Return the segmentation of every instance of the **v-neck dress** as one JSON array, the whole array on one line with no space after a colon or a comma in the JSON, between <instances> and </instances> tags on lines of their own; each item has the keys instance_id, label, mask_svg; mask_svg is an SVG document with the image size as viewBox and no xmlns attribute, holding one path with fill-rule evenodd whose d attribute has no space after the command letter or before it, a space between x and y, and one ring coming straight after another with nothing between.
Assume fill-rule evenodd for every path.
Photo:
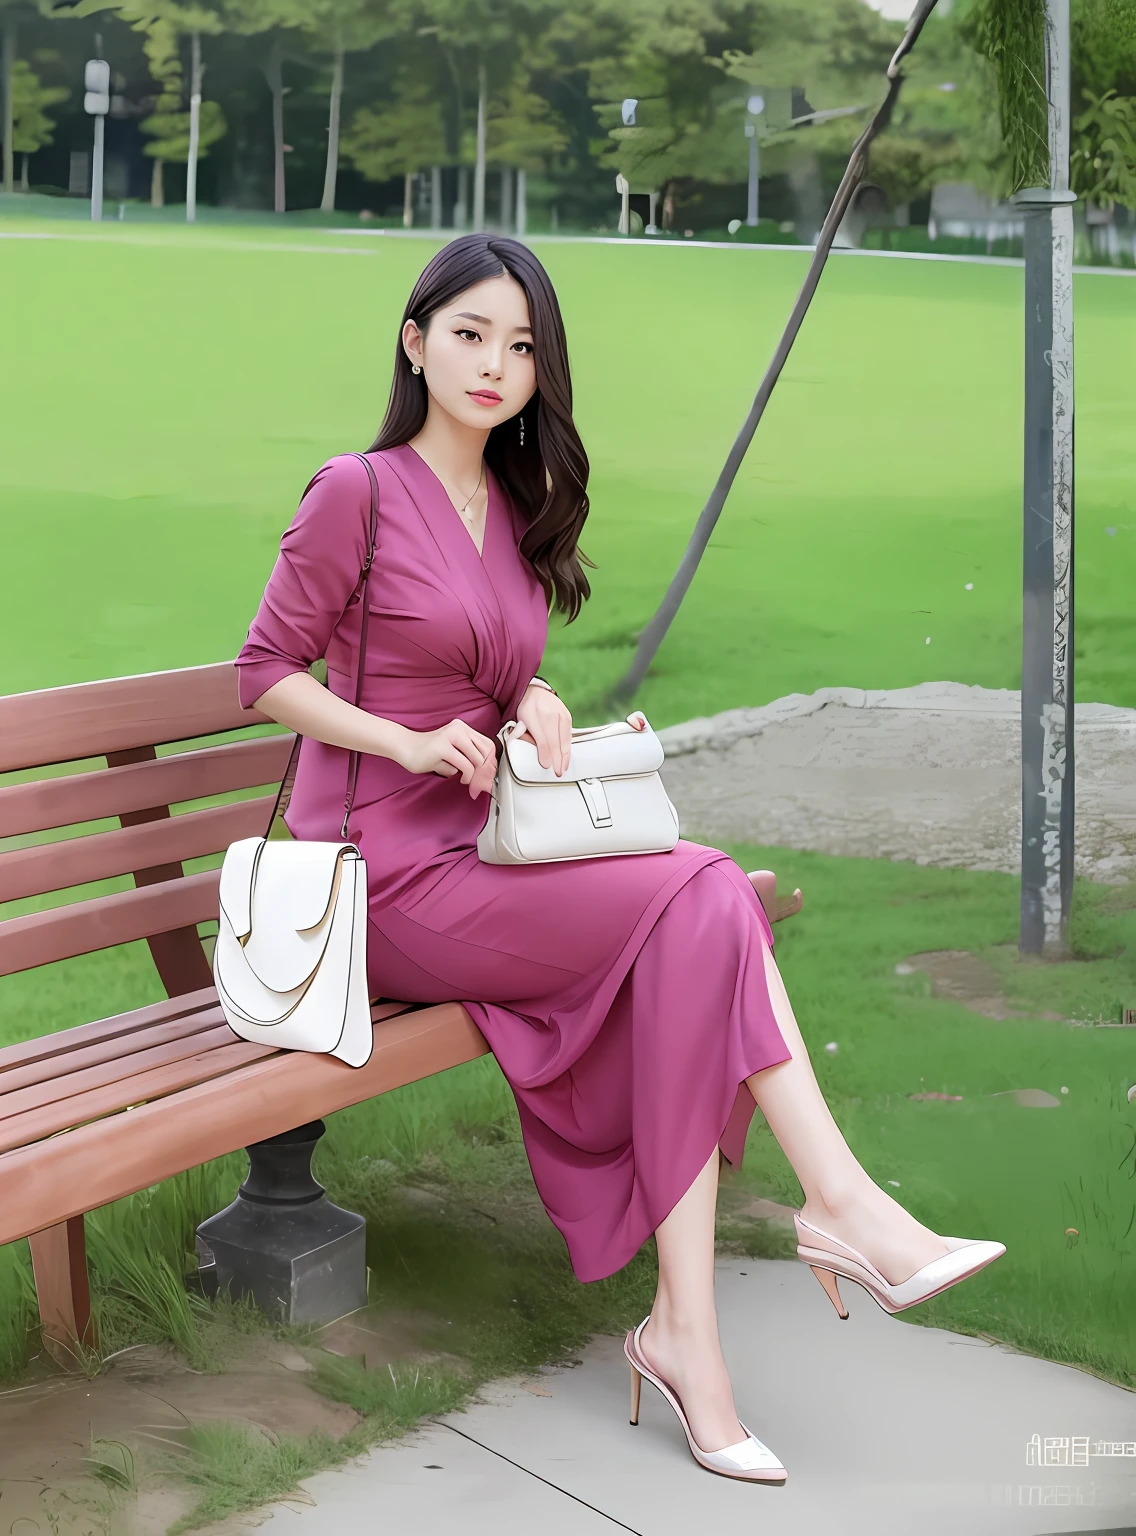
<instances>
[{"instance_id":1,"label":"v-neck dress","mask_svg":"<svg viewBox=\"0 0 1136 1536\"><path fill-rule=\"evenodd\" d=\"M603 1279L625 1265L676 1204L717 1145L732 1164L739 1162L754 1104L744 1079L792 1056L772 1012L764 964L773 939L764 910L746 875L725 852L681 839L671 852L508 866L480 862L475 845L491 804L486 793L472 799L459 777L412 773L389 758L362 755L349 832L367 861L369 901L368 970L372 996L418 1002L461 1001L483 1033L514 1093L535 1185L580 1280ZM458 718L490 738L512 717L544 654L550 613L539 580L519 546L527 521L491 471L482 554L439 481L413 447L405 445L369 455L381 493L361 708L421 732ZM258 611L237 661L241 704L250 706L278 681L326 656L330 689L351 698L360 629L359 580L369 529L370 490L365 468L354 455L340 455L316 472L286 533ZM286 823L297 839L340 839L349 753L305 737Z\"/></svg>"}]
</instances>

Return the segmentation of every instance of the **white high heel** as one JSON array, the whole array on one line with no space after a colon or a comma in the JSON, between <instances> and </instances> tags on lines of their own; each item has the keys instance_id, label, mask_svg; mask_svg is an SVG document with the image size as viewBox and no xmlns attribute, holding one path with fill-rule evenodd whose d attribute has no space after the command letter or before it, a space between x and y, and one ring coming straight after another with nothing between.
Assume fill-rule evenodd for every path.
<instances>
[{"instance_id":1,"label":"white high heel","mask_svg":"<svg viewBox=\"0 0 1136 1536\"><path fill-rule=\"evenodd\" d=\"M939 1237L950 1251L922 1267L903 1282L891 1285L869 1260L852 1246L812 1225L797 1213L793 1213L798 1240L797 1257L810 1266L842 1319L849 1315L838 1290L838 1276L856 1282L866 1290L884 1311L893 1314L926 1300L976 1273L1006 1252L1005 1244L989 1240L967 1240L946 1236Z\"/></svg>"},{"instance_id":2,"label":"white high heel","mask_svg":"<svg viewBox=\"0 0 1136 1536\"><path fill-rule=\"evenodd\" d=\"M696 1443L677 1393L646 1364L640 1346L640 1336L649 1319L649 1315L638 1327L627 1334L623 1348L631 1370L631 1401L630 1424L638 1425L641 1385L644 1377L657 1388L675 1412L685 1433L689 1448L696 1461L707 1470L735 1479L773 1483L785 1483L788 1473L771 1450L753 1435L743 1423L748 1439L712 1452L706 1452Z\"/></svg>"}]
</instances>

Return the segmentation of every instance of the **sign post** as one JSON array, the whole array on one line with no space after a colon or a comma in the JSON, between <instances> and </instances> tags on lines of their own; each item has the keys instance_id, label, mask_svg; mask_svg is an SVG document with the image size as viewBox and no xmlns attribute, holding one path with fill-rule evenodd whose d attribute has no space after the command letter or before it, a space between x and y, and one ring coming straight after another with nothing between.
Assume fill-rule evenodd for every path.
<instances>
[{"instance_id":1,"label":"sign post","mask_svg":"<svg viewBox=\"0 0 1136 1536\"><path fill-rule=\"evenodd\" d=\"M759 155L759 146L756 121L746 121L745 134L749 141L748 189L746 225L750 227L756 226L759 221L758 211L760 162ZM750 96L747 102L747 112L752 119L758 118L765 108L764 98L758 93Z\"/></svg>"},{"instance_id":2,"label":"sign post","mask_svg":"<svg viewBox=\"0 0 1136 1536\"><path fill-rule=\"evenodd\" d=\"M91 185L91 220L101 222L103 203L103 182L105 117L110 108L110 68L107 60L93 59L86 62L84 74L84 110L94 117L94 146Z\"/></svg>"}]
</instances>

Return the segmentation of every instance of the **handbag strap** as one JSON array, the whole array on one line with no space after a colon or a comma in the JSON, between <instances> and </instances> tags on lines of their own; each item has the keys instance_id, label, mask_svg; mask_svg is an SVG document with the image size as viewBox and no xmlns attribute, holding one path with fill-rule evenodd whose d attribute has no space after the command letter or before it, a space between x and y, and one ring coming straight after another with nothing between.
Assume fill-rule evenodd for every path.
<instances>
[{"instance_id":1,"label":"handbag strap","mask_svg":"<svg viewBox=\"0 0 1136 1536\"><path fill-rule=\"evenodd\" d=\"M370 483L370 514L368 551L357 585L347 606L359 595L362 605L354 697L353 701L356 708L360 706L369 621L368 587L370 571L374 560L378 532L379 488L373 467L364 453L354 453L366 469ZM267 826L265 836L269 835L278 814L282 815L288 808L298 766L299 753L303 738L297 731L289 759ZM347 827L356 787L360 753L353 751L349 754L348 781L342 830L342 839L347 840Z\"/></svg>"}]
</instances>

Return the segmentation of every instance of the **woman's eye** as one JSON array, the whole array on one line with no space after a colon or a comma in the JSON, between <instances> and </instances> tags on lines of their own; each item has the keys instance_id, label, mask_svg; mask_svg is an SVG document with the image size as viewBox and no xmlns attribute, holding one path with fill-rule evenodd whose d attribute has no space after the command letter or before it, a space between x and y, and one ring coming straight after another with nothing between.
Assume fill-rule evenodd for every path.
<instances>
[{"instance_id":1,"label":"woman's eye","mask_svg":"<svg viewBox=\"0 0 1136 1536\"><path fill-rule=\"evenodd\" d=\"M534 347L531 343L519 342L513 346L521 348L523 353L532 354L534 353Z\"/></svg>"},{"instance_id":2,"label":"woman's eye","mask_svg":"<svg viewBox=\"0 0 1136 1536\"><path fill-rule=\"evenodd\" d=\"M471 338L477 340L480 338L477 332L469 328L462 328L456 333L463 339Z\"/></svg>"}]
</instances>

